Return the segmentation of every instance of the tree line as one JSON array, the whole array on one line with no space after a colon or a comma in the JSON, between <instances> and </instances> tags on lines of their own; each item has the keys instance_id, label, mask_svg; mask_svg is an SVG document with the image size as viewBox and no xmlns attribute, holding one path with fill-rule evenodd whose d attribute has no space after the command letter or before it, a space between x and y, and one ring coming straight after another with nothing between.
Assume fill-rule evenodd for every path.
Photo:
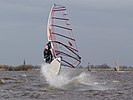
<instances>
[{"instance_id":1,"label":"tree line","mask_svg":"<svg viewBox=\"0 0 133 100\"><path fill-rule=\"evenodd\" d=\"M11 71L26 71L39 68L39 66L27 65L20 65L16 66L4 65L0 65L0 70Z\"/></svg>"}]
</instances>

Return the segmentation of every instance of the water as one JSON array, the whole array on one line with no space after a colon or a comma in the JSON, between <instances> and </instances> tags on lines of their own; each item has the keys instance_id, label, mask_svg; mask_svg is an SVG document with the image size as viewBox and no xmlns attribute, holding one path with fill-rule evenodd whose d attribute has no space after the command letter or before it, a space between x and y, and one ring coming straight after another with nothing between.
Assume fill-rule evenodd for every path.
<instances>
[{"instance_id":1,"label":"water","mask_svg":"<svg viewBox=\"0 0 133 100\"><path fill-rule=\"evenodd\" d=\"M43 65L41 70L27 71L0 71L0 79L4 81L3 85L1 82L0 87L0 100L133 100L133 73L132 71L118 72L119 73L112 71L96 71L88 72L87 70L62 68L60 75L56 76L55 76L47 72L48 67L45 65Z\"/></svg>"}]
</instances>

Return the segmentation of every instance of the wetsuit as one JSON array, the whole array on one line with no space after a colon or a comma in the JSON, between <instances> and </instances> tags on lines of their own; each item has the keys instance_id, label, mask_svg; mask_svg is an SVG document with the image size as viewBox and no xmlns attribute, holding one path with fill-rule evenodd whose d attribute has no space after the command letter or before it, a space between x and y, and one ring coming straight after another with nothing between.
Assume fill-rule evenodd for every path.
<instances>
[{"instance_id":1,"label":"wetsuit","mask_svg":"<svg viewBox=\"0 0 133 100\"><path fill-rule=\"evenodd\" d=\"M45 47L44 52L44 58L46 62L47 63L51 63L52 59L52 54L50 49L46 49Z\"/></svg>"}]
</instances>

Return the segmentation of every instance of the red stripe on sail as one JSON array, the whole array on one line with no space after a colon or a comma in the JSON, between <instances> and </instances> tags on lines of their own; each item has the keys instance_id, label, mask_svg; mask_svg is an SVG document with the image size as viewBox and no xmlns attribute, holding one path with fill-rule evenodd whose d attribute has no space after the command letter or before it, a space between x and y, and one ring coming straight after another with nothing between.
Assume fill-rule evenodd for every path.
<instances>
[{"instance_id":1,"label":"red stripe on sail","mask_svg":"<svg viewBox=\"0 0 133 100\"><path fill-rule=\"evenodd\" d=\"M52 39L52 31L53 30L49 29L49 34L50 32L49 39L53 40Z\"/></svg>"}]
</instances>

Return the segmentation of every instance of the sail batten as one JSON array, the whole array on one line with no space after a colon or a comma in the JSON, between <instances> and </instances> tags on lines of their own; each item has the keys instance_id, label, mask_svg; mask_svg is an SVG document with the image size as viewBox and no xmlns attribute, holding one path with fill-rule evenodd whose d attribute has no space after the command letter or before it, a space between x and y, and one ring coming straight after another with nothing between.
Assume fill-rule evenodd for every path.
<instances>
[{"instance_id":1,"label":"sail batten","mask_svg":"<svg viewBox=\"0 0 133 100\"><path fill-rule=\"evenodd\" d=\"M75 68L75 66L73 66L73 64L72 64L67 61L66 60L62 59L63 62L65 62L66 64L63 64L64 66L72 67ZM67 65L66 65L67 64Z\"/></svg>"},{"instance_id":2,"label":"sail batten","mask_svg":"<svg viewBox=\"0 0 133 100\"><path fill-rule=\"evenodd\" d=\"M60 7L56 7L53 9L61 9L66 7L62 6Z\"/></svg>"},{"instance_id":3,"label":"sail batten","mask_svg":"<svg viewBox=\"0 0 133 100\"><path fill-rule=\"evenodd\" d=\"M78 50L71 47L67 45L62 43L63 42L56 41L52 41L50 42L61 44L62 45L71 51L75 54L77 55L74 51L78 52Z\"/></svg>"},{"instance_id":4,"label":"sail batten","mask_svg":"<svg viewBox=\"0 0 133 100\"><path fill-rule=\"evenodd\" d=\"M75 41L76 40L72 38L61 34L59 33L54 32L51 34L54 34L68 39Z\"/></svg>"},{"instance_id":5,"label":"sail batten","mask_svg":"<svg viewBox=\"0 0 133 100\"><path fill-rule=\"evenodd\" d=\"M78 61L81 61L75 57L71 56L71 55L61 51L56 50L54 51L58 53L56 54L59 54L67 56L74 59Z\"/></svg>"},{"instance_id":6,"label":"sail batten","mask_svg":"<svg viewBox=\"0 0 133 100\"><path fill-rule=\"evenodd\" d=\"M73 29L62 26L52 24L51 26L53 26L64 29L71 30Z\"/></svg>"},{"instance_id":7,"label":"sail batten","mask_svg":"<svg viewBox=\"0 0 133 100\"><path fill-rule=\"evenodd\" d=\"M53 17L51 18L55 19L64 20L68 20L70 19L65 18Z\"/></svg>"},{"instance_id":8,"label":"sail batten","mask_svg":"<svg viewBox=\"0 0 133 100\"><path fill-rule=\"evenodd\" d=\"M53 11L65 11L67 9L56 9Z\"/></svg>"}]
</instances>

